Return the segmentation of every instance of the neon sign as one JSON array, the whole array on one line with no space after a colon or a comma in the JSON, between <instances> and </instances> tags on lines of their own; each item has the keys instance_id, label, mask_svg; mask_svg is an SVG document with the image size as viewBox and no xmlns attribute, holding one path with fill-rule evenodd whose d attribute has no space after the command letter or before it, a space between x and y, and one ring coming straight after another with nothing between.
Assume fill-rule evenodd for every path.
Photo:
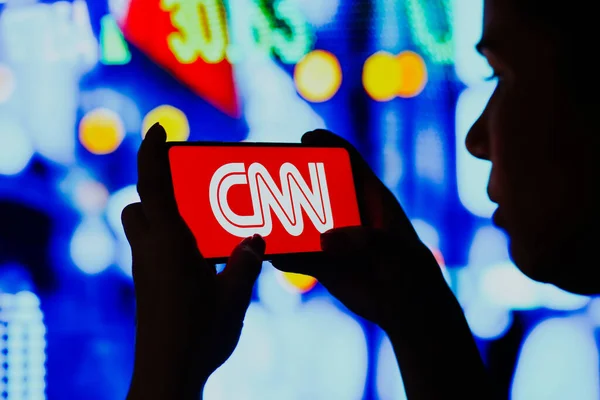
<instances>
[{"instance_id":1,"label":"neon sign","mask_svg":"<svg viewBox=\"0 0 600 400\"><path fill-rule=\"evenodd\" d=\"M411 27L411 32L415 41L424 52L428 54L432 61L443 64L451 64L454 59L454 48L452 20L452 6L450 0L441 0L439 3L444 15L444 20L448 27L446 32L435 34L429 22L432 19L427 17L427 8L431 6L428 1L420 0L406 0L407 14Z\"/></svg>"},{"instance_id":2,"label":"neon sign","mask_svg":"<svg viewBox=\"0 0 600 400\"><path fill-rule=\"evenodd\" d=\"M241 113L233 75L232 63L222 56L222 47L225 39L219 38L218 31L222 36L225 30L224 9L221 0L215 2L192 0L169 1L165 0L131 0L125 17L119 20L120 26L125 38L160 66L170 73L199 96L221 111L233 117L239 117ZM209 25L214 31L207 30Z\"/></svg>"},{"instance_id":3,"label":"neon sign","mask_svg":"<svg viewBox=\"0 0 600 400\"><path fill-rule=\"evenodd\" d=\"M225 58L227 43L227 32L224 9L220 0L161 0L161 8L169 13L171 21L176 30L168 35L168 46L181 64L192 64L200 58L209 63L215 64L220 62Z\"/></svg>"},{"instance_id":4,"label":"neon sign","mask_svg":"<svg viewBox=\"0 0 600 400\"><path fill-rule=\"evenodd\" d=\"M259 20L264 26L259 31L264 34L258 38L263 42L263 47L277 54L284 63L292 64L298 62L311 50L313 41L306 22L300 12L293 4L293 0L279 0L274 3L274 14L271 18L268 11L264 5L259 6L260 13L265 17ZM269 35L265 35L268 31Z\"/></svg>"},{"instance_id":5,"label":"neon sign","mask_svg":"<svg viewBox=\"0 0 600 400\"><path fill-rule=\"evenodd\" d=\"M240 111L233 74L233 63L238 61L243 49L230 41L226 5L223 0L130 0L126 16L119 19L119 24L125 38L158 64L167 70L197 94L223 112L234 117L240 117ZM311 50L313 40L305 20L293 4L293 0L277 0L269 7L261 0L250 1L251 11L249 17L251 21L251 32L243 32L244 35L251 35L256 46L268 53L276 55L285 63L295 63ZM120 56L121 64L128 58Z\"/></svg>"},{"instance_id":6,"label":"neon sign","mask_svg":"<svg viewBox=\"0 0 600 400\"><path fill-rule=\"evenodd\" d=\"M169 47L177 59L184 64L189 64L201 59L208 63L218 63L227 57L229 62L236 63L236 44L229 42L225 8L221 0L161 0L161 9L169 13L172 23L176 30L168 35ZM250 15L252 30L251 34L255 41L256 46L266 52L279 56L282 62L290 64L297 62L310 51L313 41L306 22L291 0L278 0L273 5L271 11L262 1L252 2L253 8Z\"/></svg>"}]
</instances>

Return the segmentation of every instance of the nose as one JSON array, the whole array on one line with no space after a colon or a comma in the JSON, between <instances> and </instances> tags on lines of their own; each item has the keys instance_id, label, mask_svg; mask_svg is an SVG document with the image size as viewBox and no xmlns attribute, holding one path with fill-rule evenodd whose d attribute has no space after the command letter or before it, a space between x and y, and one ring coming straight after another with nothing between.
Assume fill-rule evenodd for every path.
<instances>
[{"instance_id":1,"label":"nose","mask_svg":"<svg viewBox=\"0 0 600 400\"><path fill-rule=\"evenodd\" d=\"M469 131L466 138L466 145L467 149L474 157L485 160L489 160L490 155L489 146L489 139L488 124L486 123L487 115L487 108L474 124Z\"/></svg>"}]
</instances>

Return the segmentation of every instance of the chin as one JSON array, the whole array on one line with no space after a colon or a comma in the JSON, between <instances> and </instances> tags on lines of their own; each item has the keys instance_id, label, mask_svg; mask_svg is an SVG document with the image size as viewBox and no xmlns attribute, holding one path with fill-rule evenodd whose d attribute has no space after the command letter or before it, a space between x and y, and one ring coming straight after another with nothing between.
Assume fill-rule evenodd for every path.
<instances>
[{"instance_id":1,"label":"chin","mask_svg":"<svg viewBox=\"0 0 600 400\"><path fill-rule=\"evenodd\" d=\"M559 246L552 247L548 250L537 252L521 247L511 240L510 249L510 257L520 271L530 278L538 282L551 284L569 292L582 295L595 295L600 294L600 268L596 268L597 261L587 252L579 251L570 247L566 249Z\"/></svg>"},{"instance_id":2,"label":"chin","mask_svg":"<svg viewBox=\"0 0 600 400\"><path fill-rule=\"evenodd\" d=\"M548 276L545 276L547 272L546 267L543 263L534 261L528 252L524 251L518 246L514 244L514 241L511 241L509 251L511 259L518 269L528 277L536 281L544 283L548 283Z\"/></svg>"}]
</instances>

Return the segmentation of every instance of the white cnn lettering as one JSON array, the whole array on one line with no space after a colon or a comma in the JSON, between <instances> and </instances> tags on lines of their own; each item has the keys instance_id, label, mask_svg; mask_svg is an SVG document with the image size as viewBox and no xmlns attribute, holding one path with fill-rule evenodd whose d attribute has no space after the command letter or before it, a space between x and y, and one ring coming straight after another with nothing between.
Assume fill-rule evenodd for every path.
<instances>
[{"instance_id":1,"label":"white cnn lettering","mask_svg":"<svg viewBox=\"0 0 600 400\"><path fill-rule=\"evenodd\" d=\"M246 171L244 163L229 163L219 168L212 177L209 192L211 208L217 220L224 229L231 234L240 237L246 237L256 233L266 237L272 232L272 211L289 234L293 236L300 236L305 228L302 215L302 208L315 227L321 233L333 228L333 219L326 177L323 163L308 163L310 178L310 188L296 167L290 163L285 163L281 166L279 175L281 190L264 166L258 163L252 163ZM228 191L235 185L248 185L252 201L253 210L251 215L238 215L230 207L228 201Z\"/></svg>"}]
</instances>

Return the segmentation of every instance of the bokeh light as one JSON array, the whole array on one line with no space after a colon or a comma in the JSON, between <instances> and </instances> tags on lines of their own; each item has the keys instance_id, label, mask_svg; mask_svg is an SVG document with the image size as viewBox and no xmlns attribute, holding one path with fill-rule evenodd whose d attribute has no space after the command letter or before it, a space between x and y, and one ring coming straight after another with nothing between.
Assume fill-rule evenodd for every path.
<instances>
[{"instance_id":1,"label":"bokeh light","mask_svg":"<svg viewBox=\"0 0 600 400\"><path fill-rule=\"evenodd\" d=\"M363 85L366 91L374 100L382 102L389 101L397 97L409 98L417 96L422 92L426 85L428 77L426 64L421 56L411 51L405 51L395 56L389 52L379 51L369 57L366 61L363 68Z\"/></svg>"},{"instance_id":2,"label":"bokeh light","mask_svg":"<svg viewBox=\"0 0 600 400\"><path fill-rule=\"evenodd\" d=\"M531 330L523 342L518 358L513 379L510 396L511 400L548 399L567 399L590 400L600 398L599 366L598 361L599 354L593 327L583 318L573 316L546 319Z\"/></svg>"},{"instance_id":3,"label":"bokeh light","mask_svg":"<svg viewBox=\"0 0 600 400\"><path fill-rule=\"evenodd\" d=\"M300 293L289 290L289 287L284 287L281 280L280 271L275 269L270 262L265 262L257 282L257 294L261 304L271 312L279 315L288 314L302 305L302 299Z\"/></svg>"},{"instance_id":4,"label":"bokeh light","mask_svg":"<svg viewBox=\"0 0 600 400\"><path fill-rule=\"evenodd\" d=\"M365 63L362 77L363 81L363 85L366 91L374 100L383 102L391 100L396 97L401 88L400 74L399 72L400 68L398 59L389 52L379 51L368 58Z\"/></svg>"},{"instance_id":5,"label":"bokeh light","mask_svg":"<svg viewBox=\"0 0 600 400\"><path fill-rule=\"evenodd\" d=\"M537 308L540 305L541 301L538 289L539 284L523 274L510 262L486 267L480 278L480 287L483 295L487 302L500 306L522 310L528 310Z\"/></svg>"},{"instance_id":6,"label":"bokeh light","mask_svg":"<svg viewBox=\"0 0 600 400\"><path fill-rule=\"evenodd\" d=\"M411 220L413 227L421 240L431 248L440 248L440 239L439 234L436 228L426 221L421 219L415 219L417 218Z\"/></svg>"},{"instance_id":7,"label":"bokeh light","mask_svg":"<svg viewBox=\"0 0 600 400\"><path fill-rule=\"evenodd\" d=\"M11 69L4 65L0 64L0 104L6 101L10 98L14 91L15 87L15 81L14 76Z\"/></svg>"},{"instance_id":8,"label":"bokeh light","mask_svg":"<svg viewBox=\"0 0 600 400\"><path fill-rule=\"evenodd\" d=\"M340 0L329 0L325 1L321 0L304 0L297 3L300 10L312 26L319 28L332 22L336 15L340 6Z\"/></svg>"},{"instance_id":9,"label":"bokeh light","mask_svg":"<svg viewBox=\"0 0 600 400\"><path fill-rule=\"evenodd\" d=\"M188 120L184 112L177 108L170 105L161 105L152 110L144 117L142 125L142 137L144 137L151 126L158 122L163 126L167 134L167 141L185 141L189 138L190 132L190 128Z\"/></svg>"},{"instance_id":10,"label":"bokeh light","mask_svg":"<svg viewBox=\"0 0 600 400\"><path fill-rule=\"evenodd\" d=\"M308 292L314 288L318 282L314 277L309 276L300 274L290 273L278 271L278 281L289 291L293 293L299 293L303 294Z\"/></svg>"},{"instance_id":11,"label":"bokeh light","mask_svg":"<svg viewBox=\"0 0 600 400\"><path fill-rule=\"evenodd\" d=\"M455 114L455 132L456 174L459 199L465 208L473 214L480 217L489 219L498 206L489 199L486 190L491 171L491 163L472 156L468 151L465 145L465 141L468 133L487 105L496 87L496 82L486 82L475 87L465 89L458 97Z\"/></svg>"},{"instance_id":12,"label":"bokeh light","mask_svg":"<svg viewBox=\"0 0 600 400\"><path fill-rule=\"evenodd\" d=\"M600 327L600 298L597 297L592 299L591 300L587 308L587 314L589 318L591 323L595 325L596 327Z\"/></svg>"},{"instance_id":13,"label":"bokeh light","mask_svg":"<svg viewBox=\"0 0 600 400\"><path fill-rule=\"evenodd\" d=\"M342 80L342 72L340 64L337 58L332 54L323 50L316 50L309 53L298 62L294 71L294 78L297 89L300 95L309 101L314 102L323 102L332 98L340 88Z\"/></svg>"},{"instance_id":14,"label":"bokeh light","mask_svg":"<svg viewBox=\"0 0 600 400\"><path fill-rule=\"evenodd\" d=\"M96 108L85 115L80 122L79 131L79 139L84 148L90 152L97 155L103 155L112 153L119 147L123 140L125 135L124 125L119 115L114 111L104 108Z\"/></svg>"},{"instance_id":15,"label":"bokeh light","mask_svg":"<svg viewBox=\"0 0 600 400\"><path fill-rule=\"evenodd\" d=\"M33 145L30 138L20 123L11 116L3 113L0 116L0 175L15 175L20 173L26 168L34 153Z\"/></svg>"},{"instance_id":16,"label":"bokeh light","mask_svg":"<svg viewBox=\"0 0 600 400\"><path fill-rule=\"evenodd\" d=\"M382 335L377 351L376 374L376 388L379 399L400 400L407 400L404 384L398 366L395 353L388 335Z\"/></svg>"},{"instance_id":17,"label":"bokeh light","mask_svg":"<svg viewBox=\"0 0 600 400\"><path fill-rule=\"evenodd\" d=\"M116 264L128 277L132 277L132 265L131 248L127 240L121 220L121 213L126 206L133 203L139 202L140 198L135 183L120 189L110 194L105 210L106 219L109 227L116 238Z\"/></svg>"},{"instance_id":18,"label":"bokeh light","mask_svg":"<svg viewBox=\"0 0 600 400\"><path fill-rule=\"evenodd\" d=\"M79 269L87 274L96 274L102 272L113 263L115 252L115 241L104 221L99 217L94 217L86 216L81 223L76 229L72 237L70 244L70 255L73 262Z\"/></svg>"},{"instance_id":19,"label":"bokeh light","mask_svg":"<svg viewBox=\"0 0 600 400\"><path fill-rule=\"evenodd\" d=\"M475 335L480 339L491 340L504 336L512 324L513 318L511 311L505 308L496 306L484 301L474 302L464 308L465 317L472 332Z\"/></svg>"},{"instance_id":20,"label":"bokeh light","mask_svg":"<svg viewBox=\"0 0 600 400\"><path fill-rule=\"evenodd\" d=\"M118 114L123 122L124 128L126 133L139 132L141 128L142 118L141 114L135 101L129 96L110 88L103 87L82 92L79 98L80 108L86 113L97 108L105 108L113 111Z\"/></svg>"},{"instance_id":21,"label":"bokeh light","mask_svg":"<svg viewBox=\"0 0 600 400\"><path fill-rule=\"evenodd\" d=\"M90 180L86 180L79 183L75 189L75 202L80 210L86 213L100 213L106 206L108 201L109 195L108 191L102 183Z\"/></svg>"},{"instance_id":22,"label":"bokeh light","mask_svg":"<svg viewBox=\"0 0 600 400\"><path fill-rule=\"evenodd\" d=\"M411 51L404 51L397 56L397 60L400 78L400 84L397 91L397 95L404 98L414 97L420 94L425 87L428 79L427 68L425 62L421 56Z\"/></svg>"},{"instance_id":23,"label":"bokeh light","mask_svg":"<svg viewBox=\"0 0 600 400\"><path fill-rule=\"evenodd\" d=\"M424 129L418 132L415 142L415 168L418 175L436 185L443 185L445 181L445 177L447 173L445 166L447 156L444 152L444 145L442 137L436 129L431 128L429 129Z\"/></svg>"},{"instance_id":24,"label":"bokeh light","mask_svg":"<svg viewBox=\"0 0 600 400\"><path fill-rule=\"evenodd\" d=\"M24 290L14 294L0 291L0 352L2 356L3 368L0 369L0 396L4 399L46 399L45 393L46 383L46 351L47 343L43 312L40 308L40 299L32 292Z\"/></svg>"}]
</instances>

